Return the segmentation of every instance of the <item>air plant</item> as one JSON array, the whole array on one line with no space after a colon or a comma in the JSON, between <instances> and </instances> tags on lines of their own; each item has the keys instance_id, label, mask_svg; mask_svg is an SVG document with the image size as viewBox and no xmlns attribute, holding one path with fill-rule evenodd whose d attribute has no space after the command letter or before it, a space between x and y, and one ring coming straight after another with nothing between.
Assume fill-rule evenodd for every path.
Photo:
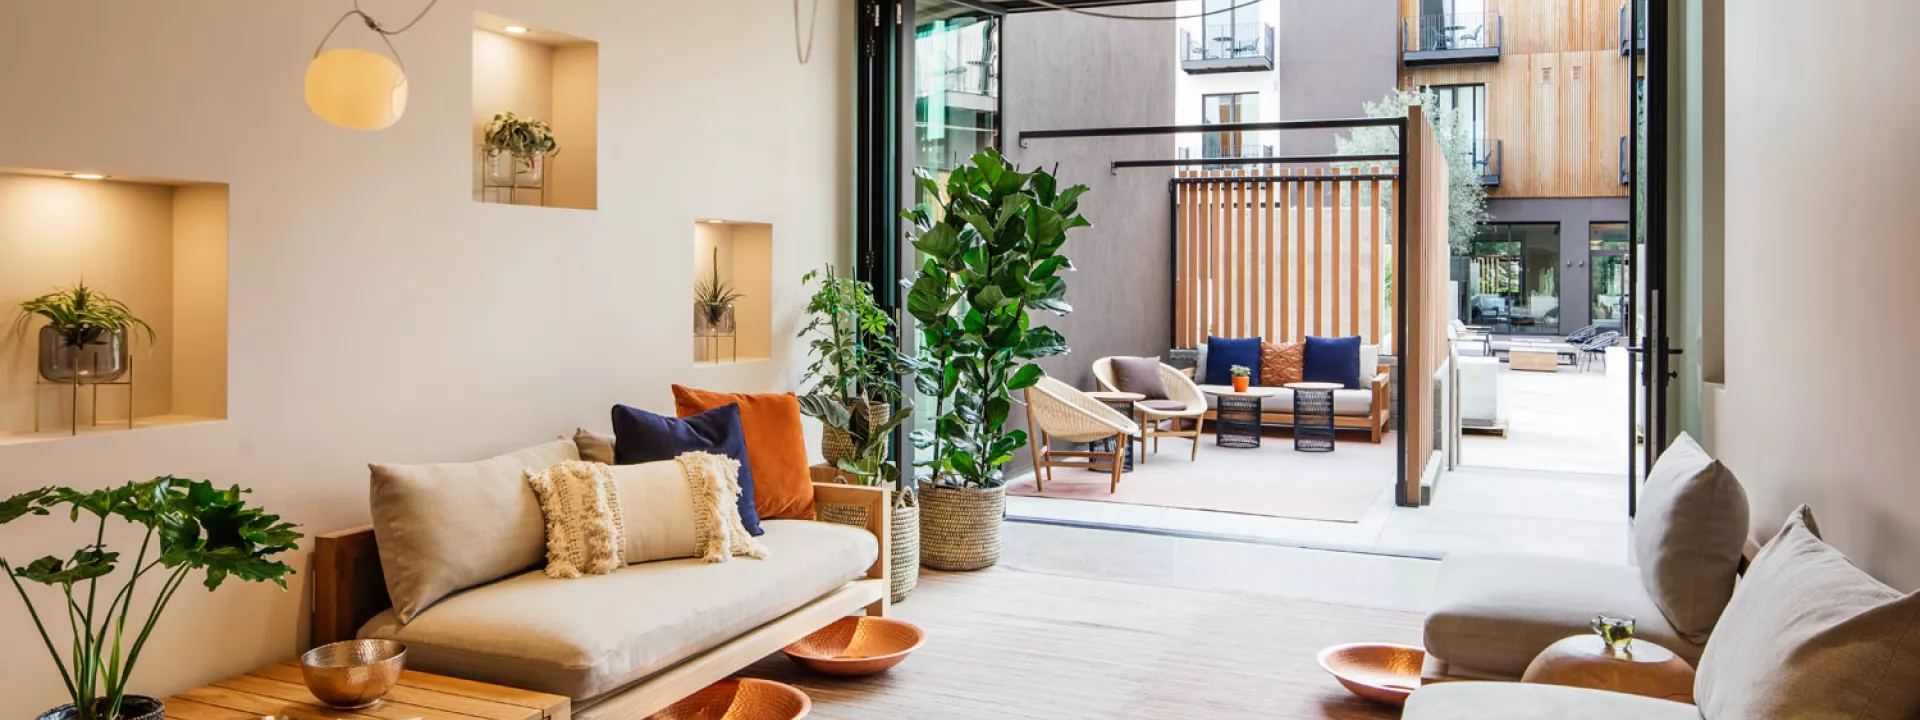
<instances>
[{"instance_id":1,"label":"air plant","mask_svg":"<svg viewBox=\"0 0 1920 720\"><path fill-rule=\"evenodd\" d=\"M21 312L14 325L20 331L32 317L43 317L58 332L67 345L78 347L97 342L103 335L138 328L144 332L151 346L157 336L150 325L133 314L125 303L93 290L83 280L75 285L20 303Z\"/></svg>"},{"instance_id":2,"label":"air plant","mask_svg":"<svg viewBox=\"0 0 1920 720\"><path fill-rule=\"evenodd\" d=\"M744 296L729 285L722 281L719 275L718 248L714 248L710 278L697 283L695 291L696 303L703 309L709 322L713 324L719 324L725 316L727 308L734 302Z\"/></svg>"}]
</instances>

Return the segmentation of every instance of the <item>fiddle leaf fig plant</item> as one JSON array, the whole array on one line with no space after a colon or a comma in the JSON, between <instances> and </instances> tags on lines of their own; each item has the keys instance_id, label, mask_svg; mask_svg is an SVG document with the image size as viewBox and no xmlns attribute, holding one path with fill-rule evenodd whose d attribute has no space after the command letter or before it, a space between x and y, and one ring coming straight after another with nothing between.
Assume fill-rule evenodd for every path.
<instances>
[{"instance_id":1,"label":"fiddle leaf fig plant","mask_svg":"<svg viewBox=\"0 0 1920 720\"><path fill-rule=\"evenodd\" d=\"M0 526L28 516L47 516L60 509L73 522L93 522L93 541L64 559L50 555L17 566L0 557L0 566L24 603L42 641L57 667L79 719L114 720L120 716L128 681L158 621L180 587L197 571L208 591L217 589L230 577L249 582L272 582L284 589L293 568L273 557L295 549L301 536L295 526L244 502L242 488L217 489L211 483L168 476L87 492L61 487L38 488L0 501ZM113 517L146 530L118 591L100 584L121 568L122 555L104 545L108 520ZM57 642L22 581L59 589L71 635ZM142 615L134 612L145 598L137 591L147 577L152 599Z\"/></svg>"},{"instance_id":2,"label":"fiddle leaf fig plant","mask_svg":"<svg viewBox=\"0 0 1920 720\"><path fill-rule=\"evenodd\" d=\"M1056 178L1042 168L1023 173L996 150L988 148L951 173L944 187L924 171L915 174L925 196L942 199L938 206L924 203L902 214L912 225L913 245L925 258L916 277L907 283L907 309L920 326L922 355L915 359L917 389L935 400L934 427L914 434L935 484L952 487L995 488L1005 483L1001 468L1030 440L1024 430L1006 428L1015 392L1034 385L1044 373L1034 360L1069 352L1064 336L1051 328L1031 324L1030 310L1043 310L1062 317L1070 312L1063 273L1074 268L1062 251L1070 230L1092 226L1078 211L1085 185L1061 189Z\"/></svg>"}]
</instances>

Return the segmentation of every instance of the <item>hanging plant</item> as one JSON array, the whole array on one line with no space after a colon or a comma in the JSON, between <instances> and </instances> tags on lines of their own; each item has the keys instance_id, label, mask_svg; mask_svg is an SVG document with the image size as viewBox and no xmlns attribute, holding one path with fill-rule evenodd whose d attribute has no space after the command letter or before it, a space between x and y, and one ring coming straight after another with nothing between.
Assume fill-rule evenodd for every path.
<instances>
[{"instance_id":1,"label":"hanging plant","mask_svg":"<svg viewBox=\"0 0 1920 720\"><path fill-rule=\"evenodd\" d=\"M545 121L518 118L511 112L496 114L486 128L484 134L484 147L489 156L496 156L504 152L524 161L539 155L556 155L561 150L550 127Z\"/></svg>"}]
</instances>

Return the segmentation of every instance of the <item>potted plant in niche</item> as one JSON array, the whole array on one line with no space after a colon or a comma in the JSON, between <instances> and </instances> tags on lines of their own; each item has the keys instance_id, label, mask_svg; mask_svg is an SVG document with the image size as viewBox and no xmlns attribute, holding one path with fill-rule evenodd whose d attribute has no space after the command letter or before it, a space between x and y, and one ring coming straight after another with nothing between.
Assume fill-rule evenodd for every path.
<instances>
[{"instance_id":1,"label":"potted plant in niche","mask_svg":"<svg viewBox=\"0 0 1920 720\"><path fill-rule=\"evenodd\" d=\"M902 601L917 583L919 535L918 508L913 489L899 484L899 468L889 457L889 437L912 413L910 406L894 414L891 407L902 400L900 378L912 370L897 352L892 319L875 302L870 284L855 279L837 277L832 266L804 274L802 282L820 284L808 303L809 320L798 336L809 339L810 362L802 382L812 387L799 401L804 414L820 419L824 425L821 448L824 459L858 484L888 487L892 490L892 593L894 602ZM836 509L822 508L824 514Z\"/></svg>"},{"instance_id":2,"label":"potted plant in niche","mask_svg":"<svg viewBox=\"0 0 1920 720\"><path fill-rule=\"evenodd\" d=\"M142 330L151 346L156 336L151 326L137 316L122 302L98 292L82 281L71 287L63 288L22 303L15 329L22 329L36 316L48 322L38 330L38 373L48 382L90 384L114 382L130 369L129 330Z\"/></svg>"},{"instance_id":3,"label":"potted plant in niche","mask_svg":"<svg viewBox=\"0 0 1920 720\"><path fill-rule=\"evenodd\" d=\"M484 130L483 147L487 185L498 187L539 187L543 181L545 156L558 154L560 148L549 125L544 121L518 118L511 112L496 114Z\"/></svg>"},{"instance_id":4,"label":"potted plant in niche","mask_svg":"<svg viewBox=\"0 0 1920 720\"><path fill-rule=\"evenodd\" d=\"M1245 393L1249 390L1251 369L1249 367L1241 365L1231 365L1230 371L1232 386L1235 393Z\"/></svg>"},{"instance_id":5,"label":"potted plant in niche","mask_svg":"<svg viewBox=\"0 0 1920 720\"><path fill-rule=\"evenodd\" d=\"M908 286L907 308L919 325L921 354L914 359L917 389L934 400L933 427L913 434L928 473L921 488L922 562L940 570L974 570L997 563L1004 504L1004 467L1029 440L1025 431L1006 428L1015 392L1032 386L1044 373L1033 360L1069 352L1064 338L1054 329L1031 325L1029 310L1069 314L1063 273L1073 267L1062 251L1070 229L1092 226L1077 210L1085 185L1060 190L1056 178L1045 170L1022 172L990 148L952 172L944 187L922 171L916 178L926 197L943 198L939 206L923 204L902 214L913 225L912 239L925 261Z\"/></svg>"},{"instance_id":6,"label":"potted plant in niche","mask_svg":"<svg viewBox=\"0 0 1920 720\"><path fill-rule=\"evenodd\" d=\"M734 302L744 296L722 280L719 273L719 250L716 246L713 251L709 278L698 282L695 289L695 335L702 337L721 337L734 335L735 329Z\"/></svg>"},{"instance_id":7,"label":"potted plant in niche","mask_svg":"<svg viewBox=\"0 0 1920 720\"><path fill-rule=\"evenodd\" d=\"M77 523L83 518L96 521L93 543L80 548L65 560L50 555L18 567L0 558L0 566L26 606L41 641L52 656L72 702L42 714L39 720L158 720L166 714L161 700L127 693L129 680L158 620L182 585L197 571L210 591L231 577L251 582L273 582L286 589L285 577L295 570L272 557L298 548L296 527L245 503L241 487L220 490L206 482L162 477L89 492L60 487L35 489L0 501L0 526L29 515L47 516L57 509ZM114 574L123 557L103 544L110 516L144 529L143 538L121 588L101 587L101 581ZM44 619L22 581L59 589L61 607ZM54 642L46 620L64 613L71 623L70 637ZM155 593L135 592L150 574L158 585ZM143 616L133 611L150 593L152 600Z\"/></svg>"}]
</instances>

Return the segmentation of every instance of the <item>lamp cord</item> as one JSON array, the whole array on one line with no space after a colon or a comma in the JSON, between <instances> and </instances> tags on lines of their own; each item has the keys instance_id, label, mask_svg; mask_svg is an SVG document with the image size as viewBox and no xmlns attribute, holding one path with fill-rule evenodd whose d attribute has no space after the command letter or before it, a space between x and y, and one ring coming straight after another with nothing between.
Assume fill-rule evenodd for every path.
<instances>
[{"instance_id":1,"label":"lamp cord","mask_svg":"<svg viewBox=\"0 0 1920 720\"><path fill-rule=\"evenodd\" d=\"M378 35L393 56L403 74L405 70L404 61L388 37L403 33L411 29L436 5L439 0L430 0L414 18L396 30L390 30L360 9L358 0L354 0L354 8L341 16L321 40L314 53L315 58L319 56L330 38L347 19L358 15L367 27Z\"/></svg>"},{"instance_id":2,"label":"lamp cord","mask_svg":"<svg viewBox=\"0 0 1920 720\"><path fill-rule=\"evenodd\" d=\"M804 65L809 64L814 48L821 0L814 0L810 23L807 29L806 39L803 50L800 34L800 0L793 0L794 29L796 54L799 64Z\"/></svg>"},{"instance_id":3,"label":"lamp cord","mask_svg":"<svg viewBox=\"0 0 1920 720\"><path fill-rule=\"evenodd\" d=\"M1158 16L1141 16L1114 14L1082 9L1059 4L1050 0L1028 0L1034 4L1049 8L1092 17L1117 20L1142 21L1160 21L1193 19L1226 12L1230 12L1256 5L1262 0L1252 0L1230 7L1216 10L1184 15Z\"/></svg>"}]
</instances>

